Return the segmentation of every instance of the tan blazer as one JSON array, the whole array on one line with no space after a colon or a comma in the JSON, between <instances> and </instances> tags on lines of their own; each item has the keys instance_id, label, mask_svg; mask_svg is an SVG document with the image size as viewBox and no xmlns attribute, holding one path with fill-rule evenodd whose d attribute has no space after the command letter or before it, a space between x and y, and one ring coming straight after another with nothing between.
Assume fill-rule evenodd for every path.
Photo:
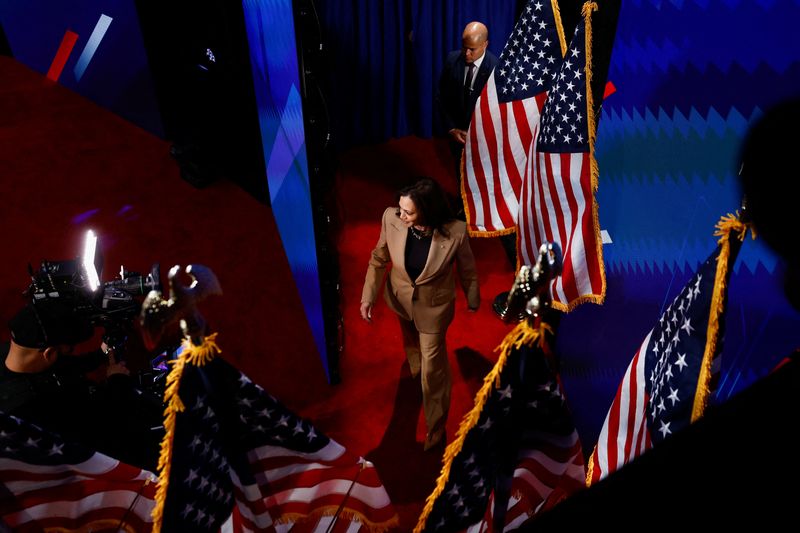
<instances>
[{"instance_id":1,"label":"tan blazer","mask_svg":"<svg viewBox=\"0 0 800 533\"><path fill-rule=\"evenodd\" d=\"M397 215L397 207L389 207L383 214L381 232L378 242L372 253L362 293L361 302L374 303L388 263L393 263L385 286L384 297L389 307L403 319L413 320L418 331L425 333L443 333L453 319L455 304L455 283L453 265L455 261L460 282L466 296L468 306L474 310L479 306L480 300L478 280L474 257L471 250L465 222L454 220L446 225L449 236L445 237L438 230L434 231L426 265L417 280L411 280L404 266L405 249L408 230Z\"/></svg>"}]
</instances>

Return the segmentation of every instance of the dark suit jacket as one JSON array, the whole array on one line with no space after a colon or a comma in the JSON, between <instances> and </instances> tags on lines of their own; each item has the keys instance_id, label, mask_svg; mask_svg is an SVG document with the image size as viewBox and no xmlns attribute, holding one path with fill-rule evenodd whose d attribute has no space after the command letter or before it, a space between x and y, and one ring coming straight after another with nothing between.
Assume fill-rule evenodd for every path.
<instances>
[{"instance_id":1,"label":"dark suit jacket","mask_svg":"<svg viewBox=\"0 0 800 533\"><path fill-rule=\"evenodd\" d=\"M487 49L483 60L476 74L472 92L465 98L463 87L465 70L465 59L462 51L453 51L448 56L440 76L437 97L437 102L442 116L446 131L456 128L464 130L468 129L469 124L476 102L492 71L499 64L499 60Z\"/></svg>"},{"instance_id":2,"label":"dark suit jacket","mask_svg":"<svg viewBox=\"0 0 800 533\"><path fill-rule=\"evenodd\" d=\"M456 291L453 263L470 308L477 309L480 303L478 278L466 228L465 221L453 220L445 226L449 235L445 236L438 231L434 231L426 265L416 281L411 279L405 269L405 249L408 229L397 216L397 207L390 207L384 211L379 241L372 252L362 292L361 302L374 303L388 264L392 264L384 290L384 298L391 309L404 320L413 320L418 331L425 333L440 333L446 331L454 315Z\"/></svg>"}]
</instances>

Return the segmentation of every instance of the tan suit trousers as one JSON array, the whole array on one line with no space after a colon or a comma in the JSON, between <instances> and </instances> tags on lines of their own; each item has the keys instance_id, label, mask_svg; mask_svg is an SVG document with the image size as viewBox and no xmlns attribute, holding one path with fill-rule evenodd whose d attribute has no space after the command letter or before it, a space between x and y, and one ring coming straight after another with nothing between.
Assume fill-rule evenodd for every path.
<instances>
[{"instance_id":1,"label":"tan suit trousers","mask_svg":"<svg viewBox=\"0 0 800 533\"><path fill-rule=\"evenodd\" d=\"M428 433L433 434L445 425L450 404L452 380L445 339L446 331L439 333L421 333L416 328L414 322L399 318L403 339L403 343L412 376L421 375L421 380L423 399L423 409Z\"/></svg>"}]
</instances>

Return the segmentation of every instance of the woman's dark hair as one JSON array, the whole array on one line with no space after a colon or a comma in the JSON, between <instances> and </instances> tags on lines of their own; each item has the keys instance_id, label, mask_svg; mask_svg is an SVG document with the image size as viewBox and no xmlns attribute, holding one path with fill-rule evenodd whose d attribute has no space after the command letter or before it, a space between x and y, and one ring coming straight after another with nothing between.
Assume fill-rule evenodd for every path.
<instances>
[{"instance_id":1,"label":"woman's dark hair","mask_svg":"<svg viewBox=\"0 0 800 533\"><path fill-rule=\"evenodd\" d=\"M429 177L418 177L414 183L401 189L398 193L397 200L401 197L409 197L413 202L418 212L421 224L434 228L445 236L449 236L444 225L455 219L444 192L438 182Z\"/></svg>"}]
</instances>

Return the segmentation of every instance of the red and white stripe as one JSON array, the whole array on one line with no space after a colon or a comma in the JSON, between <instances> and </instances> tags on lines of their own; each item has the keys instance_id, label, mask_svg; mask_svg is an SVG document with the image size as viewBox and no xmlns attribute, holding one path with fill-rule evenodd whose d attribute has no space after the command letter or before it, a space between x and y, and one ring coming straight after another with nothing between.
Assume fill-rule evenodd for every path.
<instances>
[{"instance_id":1,"label":"red and white stripe","mask_svg":"<svg viewBox=\"0 0 800 533\"><path fill-rule=\"evenodd\" d=\"M652 329L643 342L630 364L618 389L608 413L591 458L592 465L590 483L594 483L610 474L651 448L652 444L647 426L646 411L649 400L646 390L645 358L652 334Z\"/></svg>"},{"instance_id":2,"label":"red and white stripe","mask_svg":"<svg viewBox=\"0 0 800 533\"><path fill-rule=\"evenodd\" d=\"M318 530L316 524L331 520L341 506L341 513L331 531L354 531L363 526L369 531L373 525L382 530L397 517L373 464L350 456L336 441L330 441L325 447L313 454L302 453L279 447L265 446L252 450L249 455L251 469L255 474L256 484L243 484L232 471L232 475L242 531L280 530L286 523L294 523L294 532ZM300 520L296 517L308 517Z\"/></svg>"},{"instance_id":3,"label":"red and white stripe","mask_svg":"<svg viewBox=\"0 0 800 533\"><path fill-rule=\"evenodd\" d=\"M465 151L465 175L462 183L469 230L474 233L503 231L515 228L519 211L519 196L523 181L534 126L538 123L547 93L543 92L526 99L502 103L498 101L495 77L493 72L478 99L468 130Z\"/></svg>"},{"instance_id":4,"label":"red and white stripe","mask_svg":"<svg viewBox=\"0 0 800 533\"><path fill-rule=\"evenodd\" d=\"M577 431L568 436L561 436L545 433L536 435L536 445L524 452L513 476L511 492L506 511L504 531L511 531L520 527L539 512L548 510L563 499L585 487L585 472L582 448ZM492 524L494 512L494 494L491 494L484 520L465 529L467 533L481 533L494 531Z\"/></svg>"},{"instance_id":5,"label":"red and white stripe","mask_svg":"<svg viewBox=\"0 0 800 533\"><path fill-rule=\"evenodd\" d=\"M551 289L552 297L556 308L569 310L574 302L586 297L598 297L603 294L603 266L595 210L591 173L590 154L586 152L570 153L545 153L537 151L537 140L531 146L526 174L521 193L518 246L520 264L535 265L539 247L546 242L558 243L563 253L563 273L553 281ZM538 124L535 137L538 141Z\"/></svg>"},{"instance_id":6,"label":"red and white stripe","mask_svg":"<svg viewBox=\"0 0 800 533\"><path fill-rule=\"evenodd\" d=\"M52 528L86 531L115 530L150 531L152 524L151 513L155 503L154 499L157 486L157 479L154 474L123 463L96 452L92 457L83 463L75 465L63 464L53 466L37 465L7 458L0 459L0 483L5 491L14 497L0 499L0 516L5 524L15 532L42 531Z\"/></svg>"}]
</instances>

